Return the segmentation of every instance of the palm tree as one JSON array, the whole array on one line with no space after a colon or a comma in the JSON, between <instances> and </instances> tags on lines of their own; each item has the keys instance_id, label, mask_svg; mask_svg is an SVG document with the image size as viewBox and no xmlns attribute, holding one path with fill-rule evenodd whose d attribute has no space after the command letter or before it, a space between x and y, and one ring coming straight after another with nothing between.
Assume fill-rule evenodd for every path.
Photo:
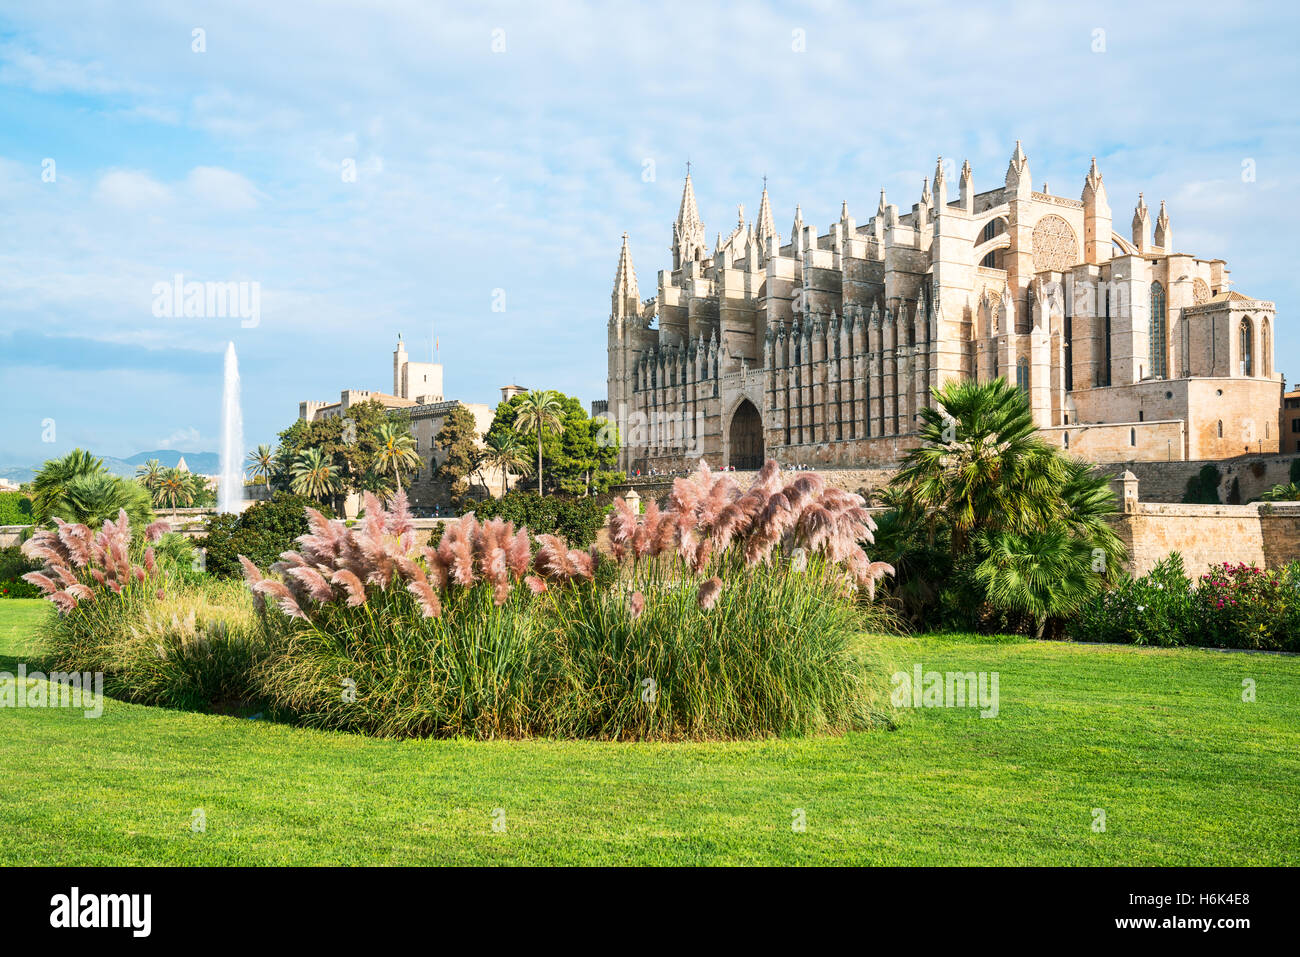
<instances>
[{"instance_id":1,"label":"palm tree","mask_svg":"<svg viewBox=\"0 0 1300 957\"><path fill-rule=\"evenodd\" d=\"M1300 501L1300 484L1290 482L1285 484L1277 484L1273 486L1260 497L1265 501Z\"/></svg>"},{"instance_id":2,"label":"palm tree","mask_svg":"<svg viewBox=\"0 0 1300 957\"><path fill-rule=\"evenodd\" d=\"M922 409L921 445L910 452L894 481L904 487L912 500L925 514L925 523L932 528L942 521L952 528L954 550L964 554L971 535L985 528L1024 531L1042 526L1056 515L1060 489L1065 479L1062 457L1038 437L1025 392L1001 379L983 385L970 380L955 381L932 391L936 406Z\"/></svg>"},{"instance_id":3,"label":"palm tree","mask_svg":"<svg viewBox=\"0 0 1300 957\"><path fill-rule=\"evenodd\" d=\"M389 420L380 423L376 431L376 436L379 446L375 458L375 465L378 470L385 471L391 467L397 490L401 489L400 467L405 466L414 471L419 469L421 462L415 450L415 442L406 425Z\"/></svg>"},{"instance_id":4,"label":"palm tree","mask_svg":"<svg viewBox=\"0 0 1300 957\"><path fill-rule=\"evenodd\" d=\"M152 492L163 474L164 470L158 459L150 459L145 464L137 466L135 472L138 481L148 490Z\"/></svg>"},{"instance_id":5,"label":"palm tree","mask_svg":"<svg viewBox=\"0 0 1300 957\"><path fill-rule=\"evenodd\" d=\"M85 472L68 481L62 495L48 516L61 518L69 522L86 524L93 528L100 527L106 521L115 521L120 510L125 510L131 523L140 528L152 519L149 494L141 484L103 472Z\"/></svg>"},{"instance_id":6,"label":"palm tree","mask_svg":"<svg viewBox=\"0 0 1300 957\"><path fill-rule=\"evenodd\" d=\"M1069 617L1078 611L1100 591L1099 576L1092 571L1090 543L1070 536L1064 528L1029 531L1023 534L1002 530L982 536L981 549L988 556L975 568L975 579L984 586L988 602L997 609L1029 615L1035 623L1035 637L1041 638L1049 620Z\"/></svg>"},{"instance_id":7,"label":"palm tree","mask_svg":"<svg viewBox=\"0 0 1300 957\"><path fill-rule=\"evenodd\" d=\"M507 494L509 473L513 472L525 477L532 469L526 450L516 434L511 431L500 431L494 434L489 434L485 440L486 447L482 455L481 466L489 470L498 469L502 475L502 495Z\"/></svg>"},{"instance_id":8,"label":"palm tree","mask_svg":"<svg viewBox=\"0 0 1300 957\"><path fill-rule=\"evenodd\" d=\"M563 406L558 393L553 390L533 390L523 395L512 425L519 432L537 432L537 464L538 494L542 494L543 473L542 460L542 447L543 433L548 429L562 435L563 429L562 413Z\"/></svg>"},{"instance_id":9,"label":"palm tree","mask_svg":"<svg viewBox=\"0 0 1300 957\"><path fill-rule=\"evenodd\" d=\"M103 461L78 448L60 458L46 461L36 474L32 483L33 503L33 517L38 524L43 524L53 515L65 498L68 484L75 479L82 476L107 474Z\"/></svg>"},{"instance_id":10,"label":"palm tree","mask_svg":"<svg viewBox=\"0 0 1300 957\"><path fill-rule=\"evenodd\" d=\"M193 504L197 491L196 477L187 472L183 472L176 468L168 468L162 472L153 488L153 501L155 506L171 508L187 507Z\"/></svg>"},{"instance_id":11,"label":"palm tree","mask_svg":"<svg viewBox=\"0 0 1300 957\"><path fill-rule=\"evenodd\" d=\"M246 460L247 464L246 473L255 481L260 477L265 485L269 490L269 478L274 468L275 460L274 452L268 444L259 444L255 450L248 453Z\"/></svg>"},{"instance_id":12,"label":"palm tree","mask_svg":"<svg viewBox=\"0 0 1300 957\"><path fill-rule=\"evenodd\" d=\"M337 468L318 447L310 447L303 450L295 460L291 472L291 488L293 492L315 499L322 502L336 491L338 483Z\"/></svg>"}]
</instances>

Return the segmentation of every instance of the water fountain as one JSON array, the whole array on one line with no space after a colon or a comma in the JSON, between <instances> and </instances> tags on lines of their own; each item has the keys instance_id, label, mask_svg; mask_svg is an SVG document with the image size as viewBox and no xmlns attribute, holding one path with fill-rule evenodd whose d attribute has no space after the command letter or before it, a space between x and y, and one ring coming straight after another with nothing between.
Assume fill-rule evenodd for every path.
<instances>
[{"instance_id":1,"label":"water fountain","mask_svg":"<svg viewBox=\"0 0 1300 957\"><path fill-rule=\"evenodd\" d=\"M240 404L240 381L235 347L232 340L225 351L222 409L220 460L220 474L218 490L218 511L222 513L237 513L242 509L244 497L243 474L243 461L244 457L242 415Z\"/></svg>"}]
</instances>

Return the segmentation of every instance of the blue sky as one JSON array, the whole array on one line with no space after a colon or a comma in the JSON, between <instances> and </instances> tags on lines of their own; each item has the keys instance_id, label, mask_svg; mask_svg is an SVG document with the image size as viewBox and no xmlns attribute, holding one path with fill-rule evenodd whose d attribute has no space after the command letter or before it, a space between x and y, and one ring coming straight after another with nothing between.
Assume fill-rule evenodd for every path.
<instances>
[{"instance_id":1,"label":"blue sky","mask_svg":"<svg viewBox=\"0 0 1300 957\"><path fill-rule=\"evenodd\" d=\"M1035 181L1074 197L1095 153L1122 234L1141 188L1153 210L1167 199L1178 251L1228 259L1236 289L1278 302L1278 369L1300 379L1300 340L1289 319L1300 299L1294 219L1298 145L1294 4L901 4L443 3L81 3L0 5L0 422L0 464L30 464L78 445L119 457L150 448L217 449L222 350L233 339L241 359L247 443L272 440L305 398L334 399L342 388L390 389L392 345L400 331L414 356L426 355L437 331L448 396L493 403L505 382L560 389L588 401L605 395L605 320L622 231L628 231L644 298L665 265L687 157L709 237L734 225L737 202L753 217L766 174L779 230L788 232L795 204L824 231L845 201L860 223L874 210L881 186L904 209L916 200L938 154L972 162L977 190L1000 185L1016 138L1022 139ZM152 287L180 273L188 280L259 283L261 324L243 329L237 319L154 317ZM43 420L55 420L55 442L43 442ZM356 182L343 182L343 161L356 163ZM44 160L55 160L55 181L41 180ZM505 312L492 311L495 289L505 290ZM192 50L194 29L204 30L205 52ZM1254 182L1243 182L1243 161L1254 161Z\"/></svg>"}]
</instances>

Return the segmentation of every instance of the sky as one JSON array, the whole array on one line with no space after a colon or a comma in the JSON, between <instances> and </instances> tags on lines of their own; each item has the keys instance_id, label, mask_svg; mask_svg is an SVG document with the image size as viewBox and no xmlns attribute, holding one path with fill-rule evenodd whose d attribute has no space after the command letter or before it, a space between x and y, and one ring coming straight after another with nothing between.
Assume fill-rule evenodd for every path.
<instances>
[{"instance_id":1,"label":"sky","mask_svg":"<svg viewBox=\"0 0 1300 957\"><path fill-rule=\"evenodd\" d=\"M1300 379L1300 337L1289 319L1300 300L1294 206L1299 145L1296 4L1144 4L583 3L277 2L178 3L174 1L1 3L0 21L0 465L29 465L79 446L119 458L149 449L217 450L224 348L233 340L240 360L246 443L273 442L305 399L336 400L342 388L391 390L391 353L400 332L413 359L427 358L437 337L447 397L496 404L502 384L559 389L586 402L605 397L606 325L622 233L627 231L644 299L666 265L687 159L710 241L733 227L739 202L752 220L766 175L778 230L788 234L795 206L824 233L845 202L860 224L874 212L882 186L901 209L911 208L939 155L972 164L977 191L1001 185L1016 139L1021 139L1036 184L1076 197L1095 154L1120 234L1126 235L1139 189L1154 213L1166 199L1177 251L1229 261L1235 289L1278 304L1277 369ZM187 315L157 293L180 276L183 283L240 283L259 294L257 314Z\"/></svg>"}]
</instances>

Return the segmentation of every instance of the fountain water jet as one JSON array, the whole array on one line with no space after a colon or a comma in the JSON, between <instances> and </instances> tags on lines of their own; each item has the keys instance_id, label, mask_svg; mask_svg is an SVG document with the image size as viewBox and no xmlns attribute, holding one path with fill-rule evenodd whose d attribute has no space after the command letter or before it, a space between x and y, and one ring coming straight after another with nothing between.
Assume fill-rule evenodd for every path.
<instances>
[{"instance_id":1,"label":"fountain water jet","mask_svg":"<svg viewBox=\"0 0 1300 957\"><path fill-rule=\"evenodd\" d=\"M236 513L241 510L244 498L243 477L243 460L244 456L242 418L240 403L240 381L235 347L232 340L225 351L220 454L220 474L218 490L218 511L222 513Z\"/></svg>"}]
</instances>

